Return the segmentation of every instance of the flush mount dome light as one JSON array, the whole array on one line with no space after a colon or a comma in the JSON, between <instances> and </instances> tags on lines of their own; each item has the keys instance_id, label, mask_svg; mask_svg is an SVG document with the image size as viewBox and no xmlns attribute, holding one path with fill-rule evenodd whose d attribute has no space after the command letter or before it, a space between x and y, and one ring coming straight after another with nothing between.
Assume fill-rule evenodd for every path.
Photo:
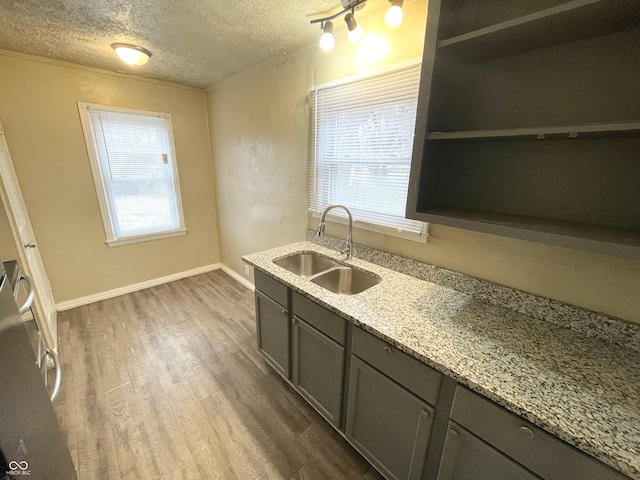
<instances>
[{"instance_id":1,"label":"flush mount dome light","mask_svg":"<svg viewBox=\"0 0 640 480\"><path fill-rule=\"evenodd\" d=\"M152 54L150 51L142 47L123 43L113 43L111 46L122 61L128 64L140 66L146 64Z\"/></svg>"}]
</instances>

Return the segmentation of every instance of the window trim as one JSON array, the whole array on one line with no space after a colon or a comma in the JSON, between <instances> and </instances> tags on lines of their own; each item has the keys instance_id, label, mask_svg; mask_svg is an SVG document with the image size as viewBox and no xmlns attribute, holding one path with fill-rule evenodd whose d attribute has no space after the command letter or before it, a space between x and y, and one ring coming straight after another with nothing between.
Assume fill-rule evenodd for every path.
<instances>
[{"instance_id":1,"label":"window trim","mask_svg":"<svg viewBox=\"0 0 640 480\"><path fill-rule=\"evenodd\" d=\"M175 147L172 118L171 114L144 110L82 102L77 102L83 133L101 216L106 239L105 243L110 247L118 246L183 235L187 233L185 225ZM107 200L106 188L101 172L96 150L96 144L88 113L90 109L102 110L112 112L133 114L164 118L167 122L172 159L171 163L176 197L176 202L179 224L178 228L169 230L117 237L112 220L112 213Z\"/></svg>"},{"instance_id":2,"label":"window trim","mask_svg":"<svg viewBox=\"0 0 640 480\"><path fill-rule=\"evenodd\" d=\"M328 82L316 85L312 85L310 92L312 93L318 90L340 86L373 77L415 66L420 65L422 61L422 57L416 57L405 61L369 70ZM356 219L354 217L353 224L354 228L365 230L381 234L405 239L421 243L428 243L429 239L429 222L422 222L422 227L420 231L405 230L375 223ZM331 213L328 214L327 220L337 223L347 225L346 217ZM311 208L307 199L307 204L308 224L312 218L320 218L323 213ZM311 152L312 146L310 141L308 166L311 168ZM306 193L308 198L309 192Z\"/></svg>"}]
</instances>

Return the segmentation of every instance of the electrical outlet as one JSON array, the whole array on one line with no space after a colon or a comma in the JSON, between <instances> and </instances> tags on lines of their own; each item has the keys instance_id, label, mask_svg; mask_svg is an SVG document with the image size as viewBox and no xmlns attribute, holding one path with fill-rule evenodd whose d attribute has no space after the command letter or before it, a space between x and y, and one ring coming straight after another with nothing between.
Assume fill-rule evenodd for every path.
<instances>
[{"instance_id":1,"label":"electrical outlet","mask_svg":"<svg viewBox=\"0 0 640 480\"><path fill-rule=\"evenodd\" d=\"M246 265L245 263L245 275L248 276L250 275L250 269L249 265Z\"/></svg>"}]
</instances>

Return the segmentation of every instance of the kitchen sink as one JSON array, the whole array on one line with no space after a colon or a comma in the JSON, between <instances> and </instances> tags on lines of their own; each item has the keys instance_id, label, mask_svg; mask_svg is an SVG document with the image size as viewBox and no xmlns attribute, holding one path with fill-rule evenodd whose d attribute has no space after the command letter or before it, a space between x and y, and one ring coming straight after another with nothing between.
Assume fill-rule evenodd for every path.
<instances>
[{"instance_id":1,"label":"kitchen sink","mask_svg":"<svg viewBox=\"0 0 640 480\"><path fill-rule=\"evenodd\" d=\"M337 264L326 257L310 252L306 252L290 256L274 261L275 264L301 277L308 277L324 271L333 267Z\"/></svg>"},{"instance_id":2,"label":"kitchen sink","mask_svg":"<svg viewBox=\"0 0 640 480\"><path fill-rule=\"evenodd\" d=\"M311 279L312 282L334 293L342 295L352 295L357 294L374 286L381 282L381 278L374 274L361 270L340 266L317 276Z\"/></svg>"}]
</instances>

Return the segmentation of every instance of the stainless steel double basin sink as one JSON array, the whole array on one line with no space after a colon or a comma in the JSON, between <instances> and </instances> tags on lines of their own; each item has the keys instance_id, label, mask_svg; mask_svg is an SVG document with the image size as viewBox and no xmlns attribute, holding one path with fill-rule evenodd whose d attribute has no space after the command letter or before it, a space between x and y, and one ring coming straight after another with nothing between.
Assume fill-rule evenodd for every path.
<instances>
[{"instance_id":1,"label":"stainless steel double basin sink","mask_svg":"<svg viewBox=\"0 0 640 480\"><path fill-rule=\"evenodd\" d=\"M382 279L375 274L338 263L329 258L313 252L303 252L273 261L275 264L328 290L339 295L352 295L360 293L380 283Z\"/></svg>"}]
</instances>

